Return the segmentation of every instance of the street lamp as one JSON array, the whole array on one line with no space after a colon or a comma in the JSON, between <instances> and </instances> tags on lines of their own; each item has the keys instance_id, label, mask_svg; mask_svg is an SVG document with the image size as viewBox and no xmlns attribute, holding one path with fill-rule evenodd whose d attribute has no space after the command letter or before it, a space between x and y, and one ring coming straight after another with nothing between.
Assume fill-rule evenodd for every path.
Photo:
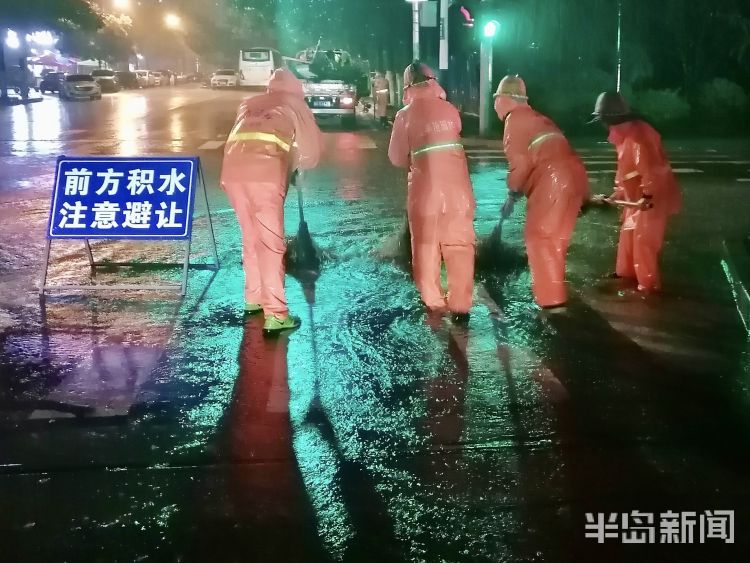
<instances>
[{"instance_id":1,"label":"street lamp","mask_svg":"<svg viewBox=\"0 0 750 563\"><path fill-rule=\"evenodd\" d=\"M113 0L113 7L116 9L121 11L125 11L130 10L131 6L131 1L129 0Z\"/></svg>"},{"instance_id":2,"label":"street lamp","mask_svg":"<svg viewBox=\"0 0 750 563\"><path fill-rule=\"evenodd\" d=\"M30 34L27 34L26 37L27 42L36 44L43 47L50 47L56 44L58 40L51 32L46 30L44 31L36 31Z\"/></svg>"},{"instance_id":3,"label":"street lamp","mask_svg":"<svg viewBox=\"0 0 750 563\"><path fill-rule=\"evenodd\" d=\"M181 18L177 15L173 13L169 13L165 15L164 22L167 28L175 30L181 27Z\"/></svg>"},{"instance_id":4,"label":"street lamp","mask_svg":"<svg viewBox=\"0 0 750 563\"><path fill-rule=\"evenodd\" d=\"M14 50L20 48L20 40L16 32L10 29L9 29L6 36L5 43L7 47Z\"/></svg>"},{"instance_id":5,"label":"street lamp","mask_svg":"<svg viewBox=\"0 0 750 563\"><path fill-rule=\"evenodd\" d=\"M490 104L492 83L493 51L493 45L494 39L500 29L500 24L495 20L490 20L485 22L482 28L482 34L480 50L480 74L479 127L481 136L486 135L489 131Z\"/></svg>"},{"instance_id":6,"label":"street lamp","mask_svg":"<svg viewBox=\"0 0 750 563\"><path fill-rule=\"evenodd\" d=\"M406 0L407 2L412 4L412 31L413 53L413 60L420 60L420 11L419 4L427 0Z\"/></svg>"}]
</instances>

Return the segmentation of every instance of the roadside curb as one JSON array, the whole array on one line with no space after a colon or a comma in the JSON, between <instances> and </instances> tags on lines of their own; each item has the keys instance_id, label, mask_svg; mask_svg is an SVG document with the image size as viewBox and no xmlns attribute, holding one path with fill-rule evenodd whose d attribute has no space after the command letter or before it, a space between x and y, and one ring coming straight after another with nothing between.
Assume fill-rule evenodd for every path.
<instances>
[{"instance_id":1,"label":"roadside curb","mask_svg":"<svg viewBox=\"0 0 750 563\"><path fill-rule=\"evenodd\" d=\"M750 239L731 241L723 240L723 256L721 263L734 297L739 315L746 329L750 335Z\"/></svg>"},{"instance_id":2,"label":"roadside curb","mask_svg":"<svg viewBox=\"0 0 750 563\"><path fill-rule=\"evenodd\" d=\"M19 98L14 97L12 98L8 98L7 101L0 99L0 107L10 107L20 105L25 105L42 102L45 98L33 98L26 100Z\"/></svg>"}]
</instances>

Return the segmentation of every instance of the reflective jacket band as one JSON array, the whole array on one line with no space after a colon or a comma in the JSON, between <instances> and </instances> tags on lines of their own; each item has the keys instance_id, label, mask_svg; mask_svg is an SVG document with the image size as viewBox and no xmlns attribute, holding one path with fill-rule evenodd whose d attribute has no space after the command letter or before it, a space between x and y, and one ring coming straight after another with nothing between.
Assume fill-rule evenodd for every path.
<instances>
[{"instance_id":1,"label":"reflective jacket band","mask_svg":"<svg viewBox=\"0 0 750 563\"><path fill-rule=\"evenodd\" d=\"M638 171L633 171L629 173L624 175L623 178L624 181L630 180L640 175Z\"/></svg>"},{"instance_id":2,"label":"reflective jacket band","mask_svg":"<svg viewBox=\"0 0 750 563\"><path fill-rule=\"evenodd\" d=\"M532 139L530 143L528 148L530 150L544 142L549 139L555 137L564 137L560 133L554 132L547 133L541 134Z\"/></svg>"},{"instance_id":3,"label":"reflective jacket band","mask_svg":"<svg viewBox=\"0 0 750 563\"><path fill-rule=\"evenodd\" d=\"M291 143L271 133L259 132L240 132L231 134L228 140L229 142L236 141L260 141L274 143L287 153L291 150Z\"/></svg>"},{"instance_id":4,"label":"reflective jacket band","mask_svg":"<svg viewBox=\"0 0 750 563\"><path fill-rule=\"evenodd\" d=\"M412 158L428 152L450 150L463 149L463 145L459 142L447 142L445 143L438 143L426 145L412 151L411 154Z\"/></svg>"},{"instance_id":5,"label":"reflective jacket band","mask_svg":"<svg viewBox=\"0 0 750 563\"><path fill-rule=\"evenodd\" d=\"M376 93L387 93L390 91L387 89L379 89L381 90L376 90Z\"/></svg>"}]
</instances>

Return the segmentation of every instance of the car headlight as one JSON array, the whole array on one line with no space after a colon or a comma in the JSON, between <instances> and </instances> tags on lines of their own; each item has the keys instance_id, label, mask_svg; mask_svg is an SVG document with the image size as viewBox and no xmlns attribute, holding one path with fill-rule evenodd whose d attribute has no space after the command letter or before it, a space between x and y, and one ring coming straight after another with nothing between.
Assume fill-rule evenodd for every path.
<instances>
[{"instance_id":1,"label":"car headlight","mask_svg":"<svg viewBox=\"0 0 750 563\"><path fill-rule=\"evenodd\" d=\"M344 96L346 97L342 97L340 101L342 105L347 105L345 106L353 105L354 103L354 98L350 96Z\"/></svg>"}]
</instances>

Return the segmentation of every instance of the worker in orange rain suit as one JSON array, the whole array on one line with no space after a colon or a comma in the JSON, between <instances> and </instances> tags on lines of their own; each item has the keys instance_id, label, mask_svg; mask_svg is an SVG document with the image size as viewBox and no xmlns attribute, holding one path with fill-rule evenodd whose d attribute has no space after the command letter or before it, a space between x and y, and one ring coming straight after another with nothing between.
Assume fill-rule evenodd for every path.
<instances>
[{"instance_id":1,"label":"worker in orange rain suit","mask_svg":"<svg viewBox=\"0 0 750 563\"><path fill-rule=\"evenodd\" d=\"M389 82L382 72L377 72L373 82L373 89L375 105L374 111L375 113L375 117L379 119L381 126L387 126L387 110L390 97L390 86Z\"/></svg>"},{"instance_id":2,"label":"worker in orange rain suit","mask_svg":"<svg viewBox=\"0 0 750 563\"><path fill-rule=\"evenodd\" d=\"M298 169L304 170L317 166L321 151L321 133L310 110L305 103L302 84L289 70L279 69L274 72L268 86L267 93L246 99L240 107L236 122L226 143L221 178L221 183L235 211L241 227L243 244L243 262L246 278L245 289L246 313L266 312L264 330L270 333L299 327L299 319L288 314L284 286L284 254L286 250L283 207L291 174Z\"/></svg>"},{"instance_id":3,"label":"worker in orange rain suit","mask_svg":"<svg viewBox=\"0 0 750 563\"><path fill-rule=\"evenodd\" d=\"M660 136L649 124L632 114L626 101L619 93L606 92L599 95L596 103L593 122L600 121L609 129L609 142L615 145L618 160L615 193L602 200L623 207L622 222L617 254L615 277L636 278L639 291L648 292L658 291L662 287L658 261L669 216L678 212L681 207L681 193L662 145Z\"/></svg>"},{"instance_id":4,"label":"worker in orange rain suit","mask_svg":"<svg viewBox=\"0 0 750 563\"><path fill-rule=\"evenodd\" d=\"M532 109L528 104L525 83L518 76L506 76L500 83L495 96L495 109L500 119L504 121L504 150L509 163L507 183L510 192L502 213L509 216L515 201L523 195L528 198L526 222L524 233L535 301L540 307L561 310L567 300L565 281L565 264L568 247L582 203L589 199L588 178L582 162L558 127L548 118Z\"/></svg>"},{"instance_id":5,"label":"worker in orange rain suit","mask_svg":"<svg viewBox=\"0 0 750 563\"><path fill-rule=\"evenodd\" d=\"M447 101L445 92L437 82L431 69L415 60L404 72L404 107L396 114L389 149L389 158L396 167L409 168L408 183L407 211L411 235L413 274L417 287L426 306L435 311L449 310L458 315L468 314L472 304L475 249L475 234L473 226L475 202L466 159L460 139L461 123L458 111ZM448 287L447 300L441 285L441 261L446 264Z\"/></svg>"}]
</instances>

